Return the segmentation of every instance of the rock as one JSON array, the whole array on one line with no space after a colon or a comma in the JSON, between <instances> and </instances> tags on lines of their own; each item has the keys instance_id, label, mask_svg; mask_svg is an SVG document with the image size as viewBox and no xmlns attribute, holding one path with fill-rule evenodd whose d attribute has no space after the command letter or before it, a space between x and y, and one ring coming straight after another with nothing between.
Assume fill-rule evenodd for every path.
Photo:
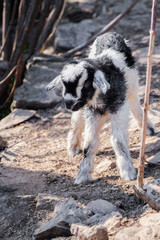
<instances>
[{"instance_id":1,"label":"rock","mask_svg":"<svg viewBox=\"0 0 160 240\"><path fill-rule=\"evenodd\" d=\"M32 110L15 109L15 110L8 115L0 121L0 130L8 128L13 127L25 121L26 121L32 117L36 114L36 111Z\"/></svg>"},{"instance_id":2,"label":"rock","mask_svg":"<svg viewBox=\"0 0 160 240\"><path fill-rule=\"evenodd\" d=\"M152 198L155 202L159 202L160 204L160 179L155 179L157 180L154 180L150 182L149 182L143 186L143 189L147 190L147 195Z\"/></svg>"},{"instance_id":3,"label":"rock","mask_svg":"<svg viewBox=\"0 0 160 240\"><path fill-rule=\"evenodd\" d=\"M152 164L160 165L160 152L157 153L153 156L155 157L153 157L146 161L149 163Z\"/></svg>"},{"instance_id":4,"label":"rock","mask_svg":"<svg viewBox=\"0 0 160 240\"><path fill-rule=\"evenodd\" d=\"M115 163L114 165L113 161L106 159L105 160L101 162L96 166L95 171L99 174L105 173L108 169L109 168L114 168L115 167Z\"/></svg>"},{"instance_id":5,"label":"rock","mask_svg":"<svg viewBox=\"0 0 160 240\"><path fill-rule=\"evenodd\" d=\"M106 222L106 220L113 216L120 215L122 215L118 212L118 208L116 206L109 202L101 199L97 199L99 200L92 201L88 204L86 208L87 214L91 216L87 219L87 224L89 225L102 224Z\"/></svg>"},{"instance_id":6,"label":"rock","mask_svg":"<svg viewBox=\"0 0 160 240\"><path fill-rule=\"evenodd\" d=\"M118 228L120 228L121 225L122 215L118 215L111 217L102 225L106 227L109 234L113 234L116 233Z\"/></svg>"},{"instance_id":7,"label":"rock","mask_svg":"<svg viewBox=\"0 0 160 240\"><path fill-rule=\"evenodd\" d=\"M155 213L151 214L151 213L145 216L140 218L139 223L127 228L125 228L121 230L116 234L115 239L116 240L129 240L127 239L134 240L156 240L160 239L160 213Z\"/></svg>"},{"instance_id":8,"label":"rock","mask_svg":"<svg viewBox=\"0 0 160 240\"><path fill-rule=\"evenodd\" d=\"M116 212L117 211L117 207L111 203L105 200L99 199L97 199L97 200L89 202L89 204L87 206L87 211L90 211L95 214L100 214L104 215L109 214L113 212Z\"/></svg>"},{"instance_id":9,"label":"rock","mask_svg":"<svg viewBox=\"0 0 160 240\"><path fill-rule=\"evenodd\" d=\"M79 240L108 240L108 235L107 230L104 226L100 225L92 226L92 227L80 225L74 224L72 224L71 228L71 232L75 237L76 235L76 239Z\"/></svg>"},{"instance_id":10,"label":"rock","mask_svg":"<svg viewBox=\"0 0 160 240\"><path fill-rule=\"evenodd\" d=\"M45 210L43 209L53 211L56 204L60 201L64 200L64 198L63 197L59 197L51 194L39 193L37 197L37 201L36 208L37 212L39 210Z\"/></svg>"},{"instance_id":11,"label":"rock","mask_svg":"<svg viewBox=\"0 0 160 240\"><path fill-rule=\"evenodd\" d=\"M0 136L0 152L2 150L7 146L7 142Z\"/></svg>"},{"instance_id":12,"label":"rock","mask_svg":"<svg viewBox=\"0 0 160 240\"><path fill-rule=\"evenodd\" d=\"M84 214L83 210L80 206L79 208L78 205L74 199L72 197L71 199L63 201L59 203L55 206L53 217L47 223L43 225L35 231L34 236L36 240L44 240L45 238L62 237L66 237L71 235L70 229L70 225L73 223L79 223L83 222L86 218Z\"/></svg>"},{"instance_id":13,"label":"rock","mask_svg":"<svg viewBox=\"0 0 160 240\"><path fill-rule=\"evenodd\" d=\"M56 46L55 47L57 51L63 51L68 50L77 46L85 42L92 36L102 28L105 24L106 23L102 24L100 21L93 19L88 19L84 20L79 23L73 23L63 22L63 24L60 24L57 30L56 35L55 44ZM78 32L77 30L78 28Z\"/></svg>"},{"instance_id":14,"label":"rock","mask_svg":"<svg viewBox=\"0 0 160 240\"><path fill-rule=\"evenodd\" d=\"M18 88L16 90L14 98L12 104L11 108L20 108L37 109L41 109L54 106L61 103L62 99L61 91L62 87L61 85L58 85L56 89L51 90L50 92L46 92L45 90L45 86L55 77L59 74L64 64L64 59L60 58L61 57L56 57L43 54L39 54L35 56L28 62L27 67L27 73L24 80L22 85Z\"/></svg>"},{"instance_id":15,"label":"rock","mask_svg":"<svg viewBox=\"0 0 160 240\"><path fill-rule=\"evenodd\" d=\"M160 227L160 213L149 213L151 214L147 214L147 215L140 218L139 223L143 226L158 226ZM158 229L160 230L160 228ZM159 232L160 235L160 231Z\"/></svg>"}]
</instances>

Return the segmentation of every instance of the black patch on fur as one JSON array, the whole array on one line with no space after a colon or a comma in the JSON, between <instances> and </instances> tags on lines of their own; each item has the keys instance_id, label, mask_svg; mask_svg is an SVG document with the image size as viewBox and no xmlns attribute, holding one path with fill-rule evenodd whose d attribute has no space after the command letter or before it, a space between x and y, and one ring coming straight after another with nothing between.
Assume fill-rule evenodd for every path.
<instances>
[{"instance_id":1,"label":"black patch on fur","mask_svg":"<svg viewBox=\"0 0 160 240\"><path fill-rule=\"evenodd\" d=\"M106 49L112 48L113 49L124 54L126 63L128 67L134 67L135 63L134 57L132 55L131 50L126 44L123 37L119 34L114 32L110 32L105 34L104 34L100 36L97 38L96 51L96 55L98 55L100 54Z\"/></svg>"},{"instance_id":2,"label":"black patch on fur","mask_svg":"<svg viewBox=\"0 0 160 240\"><path fill-rule=\"evenodd\" d=\"M120 107L124 104L126 98L126 94L127 88L124 76L124 73L112 63L112 61L104 56L102 59L102 57L94 59L94 68L102 71L105 75L107 80L110 85L110 88L105 95L101 93L100 93L98 97L102 105L101 107L97 107L94 111L102 115L107 111L111 113L116 113ZM89 90L88 88L88 93L85 94L90 94L91 89ZM90 59L88 63L92 64ZM93 81L93 77L92 75L91 81Z\"/></svg>"},{"instance_id":3,"label":"black patch on fur","mask_svg":"<svg viewBox=\"0 0 160 240\"><path fill-rule=\"evenodd\" d=\"M73 82L66 82L65 79L62 78L62 81L65 87L65 89L64 94L69 93L73 95L71 96L77 97L76 93L76 89L78 84L79 79L81 76L82 75L78 75Z\"/></svg>"},{"instance_id":4,"label":"black patch on fur","mask_svg":"<svg viewBox=\"0 0 160 240\"><path fill-rule=\"evenodd\" d=\"M84 149L84 157L87 157L88 155L88 153L89 147L88 147Z\"/></svg>"},{"instance_id":5,"label":"black patch on fur","mask_svg":"<svg viewBox=\"0 0 160 240\"><path fill-rule=\"evenodd\" d=\"M95 92L95 89L93 87L93 81L95 69L94 71L93 67L87 66L86 67L88 74L88 76L85 82L84 81L84 86L81 91L81 99L85 100L86 104L88 100L91 100Z\"/></svg>"}]
</instances>

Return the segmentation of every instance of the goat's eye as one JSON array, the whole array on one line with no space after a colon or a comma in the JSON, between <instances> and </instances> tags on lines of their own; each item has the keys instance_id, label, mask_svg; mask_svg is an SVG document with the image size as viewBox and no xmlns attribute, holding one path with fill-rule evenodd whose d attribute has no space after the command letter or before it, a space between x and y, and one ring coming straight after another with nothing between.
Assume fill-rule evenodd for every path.
<instances>
[{"instance_id":1,"label":"goat's eye","mask_svg":"<svg viewBox=\"0 0 160 240\"><path fill-rule=\"evenodd\" d=\"M84 87L87 88L90 86L90 81L85 81L84 83Z\"/></svg>"}]
</instances>

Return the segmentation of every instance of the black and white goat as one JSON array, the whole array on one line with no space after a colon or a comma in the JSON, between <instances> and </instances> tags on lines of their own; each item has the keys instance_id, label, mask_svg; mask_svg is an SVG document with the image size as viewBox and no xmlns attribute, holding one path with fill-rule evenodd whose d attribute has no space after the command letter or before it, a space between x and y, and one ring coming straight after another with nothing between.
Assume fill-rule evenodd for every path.
<instances>
[{"instance_id":1,"label":"black and white goat","mask_svg":"<svg viewBox=\"0 0 160 240\"><path fill-rule=\"evenodd\" d=\"M138 73L135 66L135 62L130 49L127 43L122 36L116 33L107 33L97 38L93 44L88 58L80 60L75 60L64 66L64 67L60 75L55 78L51 83L47 85L46 90L54 88L60 81L63 86L63 95L66 107L68 109L72 110L73 112L71 120L71 129L68 135L68 152L69 156L74 156L79 153L81 146L81 136L85 120L84 137L83 157L77 177L76 176L75 184L85 183L91 179L91 174L93 170L94 162L94 157L98 148L99 142L99 136L100 130L107 117L111 119L111 142L115 151L117 159L117 165L120 171L120 175L123 179L132 180L136 178L136 172L133 166L128 146L128 134L129 108L137 121L140 129L142 125L142 110L139 103L138 92ZM148 119L148 135L153 135L155 131L154 127Z\"/></svg>"}]
</instances>

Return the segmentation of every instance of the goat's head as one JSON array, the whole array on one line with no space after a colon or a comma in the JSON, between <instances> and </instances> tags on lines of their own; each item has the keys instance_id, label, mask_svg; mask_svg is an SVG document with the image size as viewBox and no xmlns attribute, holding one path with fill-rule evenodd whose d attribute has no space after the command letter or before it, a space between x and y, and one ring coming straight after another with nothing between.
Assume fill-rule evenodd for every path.
<instances>
[{"instance_id":1,"label":"goat's head","mask_svg":"<svg viewBox=\"0 0 160 240\"><path fill-rule=\"evenodd\" d=\"M62 83L63 87L63 96L65 104L67 109L69 109L73 111L76 111L83 107L87 102L91 101L93 97L96 90L100 91L102 94L106 94L107 91L110 87L109 83L108 83L105 75L102 71L97 68L90 62L86 60L82 60L84 61L74 61L64 66L64 67L60 75L53 79L52 82L47 85L46 88L47 91L57 86L59 82Z\"/></svg>"}]
</instances>

